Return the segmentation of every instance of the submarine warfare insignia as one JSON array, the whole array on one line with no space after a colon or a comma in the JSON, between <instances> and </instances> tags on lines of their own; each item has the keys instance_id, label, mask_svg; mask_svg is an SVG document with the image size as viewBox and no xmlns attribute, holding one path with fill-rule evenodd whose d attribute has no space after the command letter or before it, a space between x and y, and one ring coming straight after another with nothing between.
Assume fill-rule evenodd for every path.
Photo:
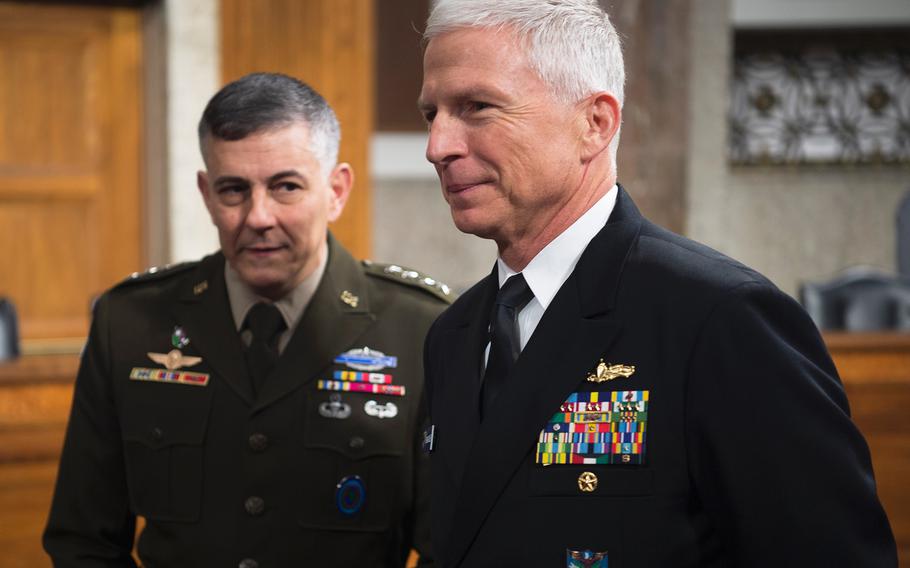
<instances>
[{"instance_id":1,"label":"submarine warfare insignia","mask_svg":"<svg viewBox=\"0 0 910 568\"><path fill-rule=\"evenodd\" d=\"M351 413L351 409L350 405L343 402L340 394L334 393L330 395L329 401L321 403L318 408L318 411L320 415L326 418L341 419L345 419L349 417Z\"/></svg>"},{"instance_id":2,"label":"submarine warfare insignia","mask_svg":"<svg viewBox=\"0 0 910 568\"><path fill-rule=\"evenodd\" d=\"M598 383L609 381L621 377L628 378L635 373L635 367L631 365L624 365L620 364L608 365L601 359L596 368L595 372L588 375L586 381Z\"/></svg>"},{"instance_id":3,"label":"submarine warfare insignia","mask_svg":"<svg viewBox=\"0 0 910 568\"><path fill-rule=\"evenodd\" d=\"M334 359L334 363L339 364L344 364L350 368L362 371L378 371L387 367L392 368L397 367L397 357L393 356L386 356L383 352L364 346L363 348L353 349L339 355Z\"/></svg>"}]
</instances>

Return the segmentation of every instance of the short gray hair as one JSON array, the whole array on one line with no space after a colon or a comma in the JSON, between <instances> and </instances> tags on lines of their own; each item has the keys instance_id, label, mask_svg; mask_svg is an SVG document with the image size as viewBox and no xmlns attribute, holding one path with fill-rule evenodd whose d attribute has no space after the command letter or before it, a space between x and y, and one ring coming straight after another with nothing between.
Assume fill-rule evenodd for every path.
<instances>
[{"instance_id":1,"label":"short gray hair","mask_svg":"<svg viewBox=\"0 0 910 568\"><path fill-rule=\"evenodd\" d=\"M297 122L304 122L309 129L310 148L319 161L323 175L328 176L337 162L340 139L340 128L336 115L325 99L313 88L295 78L277 73L252 73L226 85L211 98L204 111L198 126L199 143L202 147L207 137L225 140L239 140L255 133L289 126Z\"/></svg>"},{"instance_id":2,"label":"short gray hair","mask_svg":"<svg viewBox=\"0 0 910 568\"><path fill-rule=\"evenodd\" d=\"M437 36L459 28L478 27L510 30L527 46L530 65L549 86L555 98L566 103L574 103L595 92L608 91L622 104L625 78L623 59L619 37L606 14L596 0L437 0L430 14L424 34L424 41L428 42Z\"/></svg>"}]
</instances>

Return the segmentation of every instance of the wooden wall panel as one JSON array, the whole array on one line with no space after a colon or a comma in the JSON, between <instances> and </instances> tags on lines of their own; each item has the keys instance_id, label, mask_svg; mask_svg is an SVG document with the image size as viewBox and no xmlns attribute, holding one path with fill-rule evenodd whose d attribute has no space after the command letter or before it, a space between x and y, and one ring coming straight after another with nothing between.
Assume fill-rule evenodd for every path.
<instances>
[{"instance_id":1,"label":"wooden wall panel","mask_svg":"<svg viewBox=\"0 0 910 568\"><path fill-rule=\"evenodd\" d=\"M248 73L258 71L281 72L301 79L319 91L333 107L341 123L342 139L339 160L351 163L355 172L354 190L341 219L332 226L332 231L356 257L365 258L370 254L372 213L368 154L369 142L373 129L373 75L374 11L373 0L259 0L221 0L222 80L226 83Z\"/></svg>"},{"instance_id":2,"label":"wooden wall panel","mask_svg":"<svg viewBox=\"0 0 910 568\"><path fill-rule=\"evenodd\" d=\"M0 295L10 297L17 306L26 350L31 340L85 336L92 298L131 272L142 268L142 225L140 212L141 36L139 9L0 2L0 248L4 264L0 276Z\"/></svg>"}]
</instances>

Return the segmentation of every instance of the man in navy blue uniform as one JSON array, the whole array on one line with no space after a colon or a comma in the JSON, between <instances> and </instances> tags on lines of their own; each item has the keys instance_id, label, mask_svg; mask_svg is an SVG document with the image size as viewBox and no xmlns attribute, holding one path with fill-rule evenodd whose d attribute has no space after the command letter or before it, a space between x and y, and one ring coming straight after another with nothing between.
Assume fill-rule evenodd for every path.
<instances>
[{"instance_id":1,"label":"man in navy blue uniform","mask_svg":"<svg viewBox=\"0 0 910 568\"><path fill-rule=\"evenodd\" d=\"M426 156L435 166L457 228L497 243L500 256L491 274L465 293L433 324L424 351L432 428L427 439L432 464L432 539L440 566L751 567L895 567L897 553L888 521L877 497L868 448L850 416L842 384L816 328L798 304L755 271L711 249L661 229L643 218L617 180L616 157L622 111L624 72L618 36L596 0L438 0L425 31L424 77L419 106L430 128Z\"/></svg>"}]
</instances>

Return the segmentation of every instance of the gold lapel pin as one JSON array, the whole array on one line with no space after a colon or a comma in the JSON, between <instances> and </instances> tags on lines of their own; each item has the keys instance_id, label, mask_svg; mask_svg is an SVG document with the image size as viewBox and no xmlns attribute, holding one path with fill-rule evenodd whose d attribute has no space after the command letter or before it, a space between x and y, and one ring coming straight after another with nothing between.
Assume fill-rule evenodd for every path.
<instances>
[{"instance_id":1,"label":"gold lapel pin","mask_svg":"<svg viewBox=\"0 0 910 568\"><path fill-rule=\"evenodd\" d=\"M595 372L588 375L586 379L589 382L594 382L599 383L609 381L620 377L629 378L635 371L635 367L631 365L621 365L623 364L608 365L601 359L596 368Z\"/></svg>"},{"instance_id":2,"label":"gold lapel pin","mask_svg":"<svg viewBox=\"0 0 910 568\"><path fill-rule=\"evenodd\" d=\"M193 293L198 296L208 289L208 284L207 280L196 284L193 289Z\"/></svg>"},{"instance_id":3,"label":"gold lapel pin","mask_svg":"<svg viewBox=\"0 0 910 568\"><path fill-rule=\"evenodd\" d=\"M352 308L357 308L359 301L359 297L347 290L344 290L340 295L340 300Z\"/></svg>"}]
</instances>

